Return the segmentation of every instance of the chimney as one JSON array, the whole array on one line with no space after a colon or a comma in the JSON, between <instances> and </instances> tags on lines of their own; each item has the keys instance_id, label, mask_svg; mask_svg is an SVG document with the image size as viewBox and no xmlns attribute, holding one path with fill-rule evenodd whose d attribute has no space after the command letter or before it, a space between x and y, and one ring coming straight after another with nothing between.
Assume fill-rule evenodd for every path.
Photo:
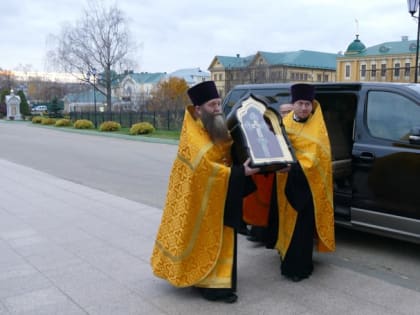
<instances>
[{"instance_id":1,"label":"chimney","mask_svg":"<svg viewBox=\"0 0 420 315\"><path fill-rule=\"evenodd\" d=\"M240 56L240 54L236 54L236 57L239 58Z\"/></svg>"},{"instance_id":2,"label":"chimney","mask_svg":"<svg viewBox=\"0 0 420 315\"><path fill-rule=\"evenodd\" d=\"M403 41L408 41L408 36L404 35L406 36L402 36L401 39Z\"/></svg>"}]
</instances>

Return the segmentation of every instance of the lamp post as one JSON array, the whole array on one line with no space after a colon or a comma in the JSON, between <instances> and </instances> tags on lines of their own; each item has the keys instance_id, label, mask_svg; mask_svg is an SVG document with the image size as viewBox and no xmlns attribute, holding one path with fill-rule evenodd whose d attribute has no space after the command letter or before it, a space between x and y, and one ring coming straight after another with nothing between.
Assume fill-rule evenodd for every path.
<instances>
[{"instance_id":1,"label":"lamp post","mask_svg":"<svg viewBox=\"0 0 420 315\"><path fill-rule=\"evenodd\" d=\"M96 68L92 68L88 71L87 76L87 77L90 83L90 77L92 74L93 78L93 88L94 106L94 120L95 130L97 127L97 116L96 99L96 77L97 71L96 73Z\"/></svg>"},{"instance_id":2,"label":"lamp post","mask_svg":"<svg viewBox=\"0 0 420 315\"><path fill-rule=\"evenodd\" d=\"M414 82L417 83L418 81L418 67L419 49L419 45L420 25L420 12L419 10L419 14L417 17L417 31L416 50L415 69L415 74ZM419 0L407 0L409 14L410 13L414 18L414 14L418 11L419 7Z\"/></svg>"}]
</instances>

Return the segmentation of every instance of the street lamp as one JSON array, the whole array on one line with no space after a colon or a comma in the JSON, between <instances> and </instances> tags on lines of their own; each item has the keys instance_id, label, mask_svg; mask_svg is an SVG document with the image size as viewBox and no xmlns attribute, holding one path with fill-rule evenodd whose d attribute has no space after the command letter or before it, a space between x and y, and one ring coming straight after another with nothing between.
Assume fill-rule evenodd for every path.
<instances>
[{"instance_id":1,"label":"street lamp","mask_svg":"<svg viewBox=\"0 0 420 315\"><path fill-rule=\"evenodd\" d=\"M419 44L420 26L420 11L417 17L417 33L416 50L415 69L415 75L414 82L417 83L418 81L418 68L419 48ZM409 13L414 17L414 14L418 11L419 7L419 0L407 0L408 8Z\"/></svg>"},{"instance_id":2,"label":"street lamp","mask_svg":"<svg viewBox=\"0 0 420 315\"><path fill-rule=\"evenodd\" d=\"M96 73L96 68L91 68L87 73L87 78L90 83L90 77L92 74L93 78L93 88L94 106L94 124L96 129L97 127L97 116L96 99L96 77L97 71Z\"/></svg>"}]
</instances>

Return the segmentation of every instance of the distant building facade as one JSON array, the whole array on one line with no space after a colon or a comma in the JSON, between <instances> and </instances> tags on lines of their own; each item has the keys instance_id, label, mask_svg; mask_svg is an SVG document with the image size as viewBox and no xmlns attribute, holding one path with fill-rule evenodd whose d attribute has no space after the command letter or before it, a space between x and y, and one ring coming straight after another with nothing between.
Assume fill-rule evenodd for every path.
<instances>
[{"instance_id":1,"label":"distant building facade","mask_svg":"<svg viewBox=\"0 0 420 315\"><path fill-rule=\"evenodd\" d=\"M157 73L142 72L140 73L128 72L123 75L120 75L121 79L115 86L113 93L122 103L126 103L126 108L130 103L133 110L137 110L141 108L147 101L151 96L152 89L162 80L166 78L167 74L159 72Z\"/></svg>"},{"instance_id":2,"label":"distant building facade","mask_svg":"<svg viewBox=\"0 0 420 315\"><path fill-rule=\"evenodd\" d=\"M89 111L93 111L95 107L95 100L96 102L96 107L97 111L101 112L106 111L107 102L105 95L97 90L94 95L93 87L92 89L86 90L81 92L73 93L66 94L63 99L64 105L64 113L74 112L75 111L80 112Z\"/></svg>"},{"instance_id":3,"label":"distant building facade","mask_svg":"<svg viewBox=\"0 0 420 315\"><path fill-rule=\"evenodd\" d=\"M173 72L168 75L168 77L175 77L180 78L185 80L189 87L204 81L210 80L210 72L204 71L199 68L188 68L186 69L180 69Z\"/></svg>"},{"instance_id":4,"label":"distant building facade","mask_svg":"<svg viewBox=\"0 0 420 315\"><path fill-rule=\"evenodd\" d=\"M367 48L360 40L358 34L356 37L349 45L345 53L337 57L337 81L344 82L367 81L394 82L414 82L415 67L416 47L417 43L416 40L408 40L408 36L403 36L400 41L387 42L376 45Z\"/></svg>"},{"instance_id":5,"label":"distant building facade","mask_svg":"<svg viewBox=\"0 0 420 315\"><path fill-rule=\"evenodd\" d=\"M273 53L260 51L253 55L241 58L239 54L235 57L229 56L215 56L210 64L209 69L211 75L211 79L214 80L221 96L224 97L228 91L236 85L240 84L259 83L294 82L335 82L336 78L336 60L337 54L303 50L298 51Z\"/></svg>"}]
</instances>

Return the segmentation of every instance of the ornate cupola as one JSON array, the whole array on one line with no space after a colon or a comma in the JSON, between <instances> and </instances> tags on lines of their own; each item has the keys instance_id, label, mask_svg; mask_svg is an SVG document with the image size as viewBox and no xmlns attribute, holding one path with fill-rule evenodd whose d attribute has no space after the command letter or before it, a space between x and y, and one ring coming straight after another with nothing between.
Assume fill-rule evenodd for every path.
<instances>
[{"instance_id":1,"label":"ornate cupola","mask_svg":"<svg viewBox=\"0 0 420 315\"><path fill-rule=\"evenodd\" d=\"M359 36L357 33L356 38L348 47L345 53L345 55L356 55L362 53L366 48L366 46L359 40Z\"/></svg>"}]
</instances>

